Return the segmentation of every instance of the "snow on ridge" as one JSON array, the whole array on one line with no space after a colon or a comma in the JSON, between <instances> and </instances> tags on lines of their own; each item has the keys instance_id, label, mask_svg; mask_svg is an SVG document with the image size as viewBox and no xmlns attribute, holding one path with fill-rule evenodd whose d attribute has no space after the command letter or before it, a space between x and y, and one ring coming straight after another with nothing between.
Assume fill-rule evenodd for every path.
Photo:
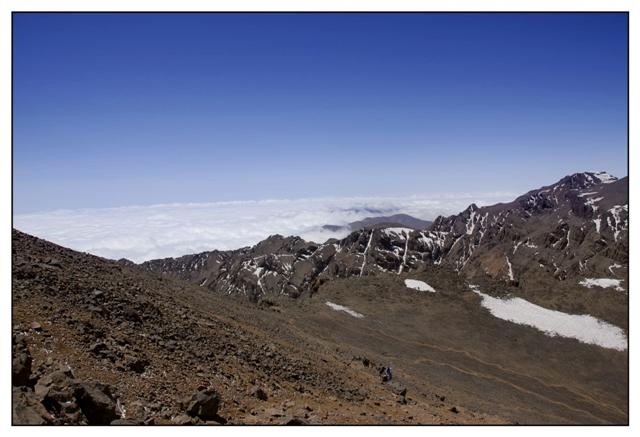
<instances>
[{"instance_id":1,"label":"snow on ridge","mask_svg":"<svg viewBox=\"0 0 640 437\"><path fill-rule=\"evenodd\" d=\"M622 220L619 214L622 210L628 212L628 204L623 205L615 205L607 211L614 217L615 225L612 225L608 216L607 221L608 225L614 229L614 241L617 241L617 238L620 232L620 229L618 229L618 224L622 225L622 229L628 229L628 220Z\"/></svg>"},{"instance_id":2,"label":"snow on ridge","mask_svg":"<svg viewBox=\"0 0 640 437\"><path fill-rule=\"evenodd\" d=\"M367 255L367 253L371 244L374 233L374 230L371 230L371 232L367 245L363 254L363 262L360 269L360 273L359 276L362 276L366 265Z\"/></svg>"},{"instance_id":3,"label":"snow on ridge","mask_svg":"<svg viewBox=\"0 0 640 437\"><path fill-rule=\"evenodd\" d=\"M470 216L467 222L466 227L466 234L471 236L475 228L474 217L475 219L476 212L475 210L471 210Z\"/></svg>"},{"instance_id":4,"label":"snow on ridge","mask_svg":"<svg viewBox=\"0 0 640 437\"><path fill-rule=\"evenodd\" d=\"M577 197L582 197L595 194L597 194L599 193L594 191L592 192L585 192L577 194Z\"/></svg>"},{"instance_id":5,"label":"snow on ridge","mask_svg":"<svg viewBox=\"0 0 640 437\"><path fill-rule=\"evenodd\" d=\"M608 269L612 275L615 274L612 269L615 268L621 268L622 266L622 265L615 263L608 267Z\"/></svg>"},{"instance_id":6,"label":"snow on ridge","mask_svg":"<svg viewBox=\"0 0 640 437\"><path fill-rule=\"evenodd\" d=\"M395 237L396 236L402 238L402 239L407 238L410 233L414 231L414 230L410 228L400 227L388 227L390 228L385 228L381 230L387 235L391 237Z\"/></svg>"},{"instance_id":7,"label":"snow on ridge","mask_svg":"<svg viewBox=\"0 0 640 437\"><path fill-rule=\"evenodd\" d=\"M590 206L594 213L598 210L599 207L594 203L599 202L605 198L603 197L598 197L596 198L587 198L584 204L586 206Z\"/></svg>"},{"instance_id":8,"label":"snow on ridge","mask_svg":"<svg viewBox=\"0 0 640 437\"><path fill-rule=\"evenodd\" d=\"M408 232L405 239L405 244L401 266L399 267L398 274L402 274L403 269L406 265L406 260L408 252L409 236Z\"/></svg>"},{"instance_id":9,"label":"snow on ridge","mask_svg":"<svg viewBox=\"0 0 640 437\"><path fill-rule=\"evenodd\" d=\"M354 311L347 307L327 301L326 300L325 304L335 310L344 312L356 318L364 318L364 315Z\"/></svg>"},{"instance_id":10,"label":"snow on ridge","mask_svg":"<svg viewBox=\"0 0 640 437\"><path fill-rule=\"evenodd\" d=\"M420 232L420 236L417 240L426 245L429 249L433 249L434 246L442 247L449 232L443 231L429 231L427 236L424 232Z\"/></svg>"},{"instance_id":11,"label":"snow on ridge","mask_svg":"<svg viewBox=\"0 0 640 437\"><path fill-rule=\"evenodd\" d=\"M606 172L598 172L593 175L600 181L600 182L606 184L615 182L619 179L616 177L611 175Z\"/></svg>"},{"instance_id":12,"label":"snow on ridge","mask_svg":"<svg viewBox=\"0 0 640 437\"><path fill-rule=\"evenodd\" d=\"M579 284L588 288L591 288L595 286L602 288L613 288L618 291L624 291L624 288L620 286L621 280L609 278L585 278L579 282ZM612 267L620 266L615 263Z\"/></svg>"},{"instance_id":13,"label":"snow on ridge","mask_svg":"<svg viewBox=\"0 0 640 437\"><path fill-rule=\"evenodd\" d=\"M514 255L520 245L522 244L522 241L518 241L518 242L514 244L513 251Z\"/></svg>"},{"instance_id":14,"label":"snow on ridge","mask_svg":"<svg viewBox=\"0 0 640 437\"><path fill-rule=\"evenodd\" d=\"M547 309L520 298L501 299L490 296L481 292L477 286L469 284L471 290L482 297L482 306L488 309L492 315L498 318L519 324L533 327L552 337L557 336L574 338L584 343L597 345L606 348L622 351L626 350L628 346L628 340L622 329L589 315L575 315Z\"/></svg>"},{"instance_id":15,"label":"snow on ridge","mask_svg":"<svg viewBox=\"0 0 640 437\"><path fill-rule=\"evenodd\" d=\"M596 202L598 202L604 199L604 197L599 197L595 198L590 198L586 199L585 204L586 205L592 205Z\"/></svg>"},{"instance_id":16,"label":"snow on ridge","mask_svg":"<svg viewBox=\"0 0 640 437\"><path fill-rule=\"evenodd\" d=\"M411 279L405 279L404 282L406 287L414 289L420 291L427 291L435 293L437 291L431 286L423 281Z\"/></svg>"}]
</instances>

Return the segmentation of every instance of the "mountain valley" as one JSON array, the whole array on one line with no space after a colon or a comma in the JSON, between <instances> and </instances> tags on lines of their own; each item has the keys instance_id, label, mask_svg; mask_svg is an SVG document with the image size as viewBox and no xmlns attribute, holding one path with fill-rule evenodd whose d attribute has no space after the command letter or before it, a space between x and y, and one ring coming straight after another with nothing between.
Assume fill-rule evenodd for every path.
<instances>
[{"instance_id":1,"label":"mountain valley","mask_svg":"<svg viewBox=\"0 0 640 437\"><path fill-rule=\"evenodd\" d=\"M440 217L418 229L395 221L361 224L344 239L313 243L294 236L273 235L254 246L230 251L211 251L135 264L125 259L114 261L76 252L14 230L12 251L13 361L13 423L184 424L628 424L628 266L629 262L628 179L587 172L568 176L551 185L532 190L509 203L478 207L474 203L457 215ZM383 365L393 368L393 380L382 383L378 374Z\"/></svg>"}]
</instances>

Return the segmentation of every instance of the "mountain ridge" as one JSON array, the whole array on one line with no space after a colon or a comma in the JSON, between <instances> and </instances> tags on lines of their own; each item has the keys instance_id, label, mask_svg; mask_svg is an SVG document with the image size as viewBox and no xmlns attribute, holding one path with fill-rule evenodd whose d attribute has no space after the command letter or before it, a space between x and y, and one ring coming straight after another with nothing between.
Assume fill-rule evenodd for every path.
<instances>
[{"instance_id":1,"label":"mountain ridge","mask_svg":"<svg viewBox=\"0 0 640 437\"><path fill-rule=\"evenodd\" d=\"M576 291L584 288L577 281L609 276L623 285L628 271L628 178L617 179L603 172L585 172L566 176L553 184L529 191L510 202L480 207L473 203L460 213L446 217L440 216L424 231L398 227L365 229L353 232L342 240L330 239L320 244L305 241L299 237L270 236L254 246L230 251L214 251L141 263L140 268L156 273L179 277L215 291L231 294L238 293L256 301L270 294L284 294L294 298L313 290L331 278L420 271L428 265L447 267L471 279L491 278L501 280L508 286L523 289L541 289L568 281Z\"/></svg>"}]
</instances>

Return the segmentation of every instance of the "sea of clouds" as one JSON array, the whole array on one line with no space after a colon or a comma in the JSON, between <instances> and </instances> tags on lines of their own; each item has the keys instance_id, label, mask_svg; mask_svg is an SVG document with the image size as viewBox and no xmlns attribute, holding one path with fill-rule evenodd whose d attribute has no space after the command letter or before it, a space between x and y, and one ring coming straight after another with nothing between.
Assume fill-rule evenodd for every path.
<instances>
[{"instance_id":1,"label":"sea of clouds","mask_svg":"<svg viewBox=\"0 0 640 437\"><path fill-rule=\"evenodd\" d=\"M342 225L367 217L405 213L421 219L432 220L439 215L457 214L473 202L480 206L514 198L508 192L475 196L466 195L435 198L403 197L391 198L331 198L218 202L208 203L185 203L94 209L62 210L14 215L14 228L69 248L113 259L126 258L135 262L167 257L173 257L217 249L228 250L253 245L273 234L296 235L310 241L323 242L330 238L344 238L348 231L332 232L321 228L325 224Z\"/></svg>"}]
</instances>

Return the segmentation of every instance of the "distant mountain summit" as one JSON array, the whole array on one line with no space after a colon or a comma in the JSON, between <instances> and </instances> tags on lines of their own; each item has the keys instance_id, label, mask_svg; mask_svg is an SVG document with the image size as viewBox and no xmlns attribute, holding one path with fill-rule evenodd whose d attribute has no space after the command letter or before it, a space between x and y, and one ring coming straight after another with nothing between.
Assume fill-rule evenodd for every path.
<instances>
[{"instance_id":1,"label":"distant mountain summit","mask_svg":"<svg viewBox=\"0 0 640 437\"><path fill-rule=\"evenodd\" d=\"M447 252L441 261L447 263L468 276L484 274L494 277L503 277L516 284L521 279L548 274L559 280L584 274L626 276L622 265L628 264L628 178L620 180L603 172L597 173L577 173L563 178L555 184L531 191L517 198L513 202L480 208L472 205L460 214L448 217L439 217L429 231L433 235L447 235L446 241L440 246ZM618 269L613 274L611 269Z\"/></svg>"},{"instance_id":2,"label":"distant mountain summit","mask_svg":"<svg viewBox=\"0 0 640 437\"><path fill-rule=\"evenodd\" d=\"M380 228L389 227L406 227L414 229L423 229L429 226L432 222L416 218L406 214L397 214L389 216L384 216L368 217L361 220L352 222L345 226L333 225L324 225L323 229L332 231L345 230L354 231L376 227Z\"/></svg>"},{"instance_id":3,"label":"distant mountain summit","mask_svg":"<svg viewBox=\"0 0 640 437\"><path fill-rule=\"evenodd\" d=\"M579 282L594 278L608 278L621 285L627 276L628 266L628 178L618 179L605 172L584 172L567 176L554 184L530 191L511 202L482 207L472 204L459 214L446 217L440 216L429 226L419 229L409 226L385 226L384 219L405 220L407 216L391 216L355 222L362 227L341 240L332 239L322 244L307 242L298 237L272 236L252 247L231 251L215 251L142 263L141 268L157 273L179 277L220 292L244 294L254 301L269 294L283 294L295 297L334 277L353 277L421 271L432 265L450 269L469 278L497 280L508 286L545 290L564 282L577 290L584 286ZM418 221L411 221L410 225L420 225Z\"/></svg>"}]
</instances>

